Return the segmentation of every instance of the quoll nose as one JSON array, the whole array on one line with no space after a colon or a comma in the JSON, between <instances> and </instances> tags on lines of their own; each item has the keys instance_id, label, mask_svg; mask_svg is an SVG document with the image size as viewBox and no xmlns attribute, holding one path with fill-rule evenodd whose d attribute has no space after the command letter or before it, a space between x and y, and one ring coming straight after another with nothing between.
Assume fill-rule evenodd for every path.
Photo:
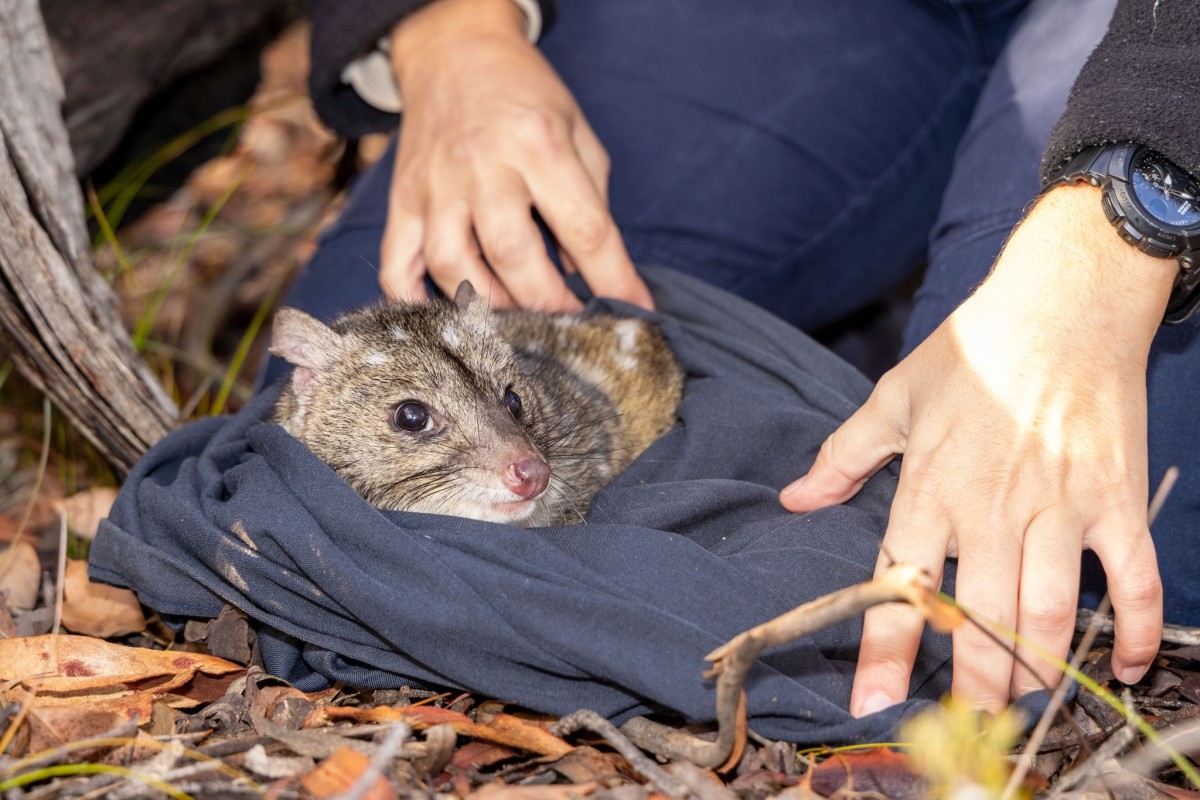
<instances>
[{"instance_id":1,"label":"quoll nose","mask_svg":"<svg viewBox=\"0 0 1200 800\"><path fill-rule=\"evenodd\" d=\"M504 482L507 487L523 499L527 500L536 497L546 489L550 475L550 469L544 460L534 457L510 464L504 475Z\"/></svg>"}]
</instances>

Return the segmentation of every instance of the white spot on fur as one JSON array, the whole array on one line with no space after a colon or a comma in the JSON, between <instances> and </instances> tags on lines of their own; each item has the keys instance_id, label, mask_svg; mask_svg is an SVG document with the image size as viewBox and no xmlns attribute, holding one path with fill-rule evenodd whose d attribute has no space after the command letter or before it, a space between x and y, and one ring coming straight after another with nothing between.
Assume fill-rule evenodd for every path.
<instances>
[{"instance_id":1,"label":"white spot on fur","mask_svg":"<svg viewBox=\"0 0 1200 800\"><path fill-rule=\"evenodd\" d=\"M638 324L631 320L624 320L614 324L614 331L618 338L619 345L622 352L627 353L631 352L636 348L638 332Z\"/></svg>"},{"instance_id":2,"label":"white spot on fur","mask_svg":"<svg viewBox=\"0 0 1200 800\"><path fill-rule=\"evenodd\" d=\"M388 358L384 353L377 351L372 351L363 358L365 363L370 366L382 366L388 363Z\"/></svg>"},{"instance_id":3,"label":"white spot on fur","mask_svg":"<svg viewBox=\"0 0 1200 800\"><path fill-rule=\"evenodd\" d=\"M461 338L455 330L451 329L447 329L443 331L442 336L445 342L452 347L458 347L461 343Z\"/></svg>"},{"instance_id":4,"label":"white spot on fur","mask_svg":"<svg viewBox=\"0 0 1200 800\"><path fill-rule=\"evenodd\" d=\"M557 316L553 318L553 323L558 327L568 329L578 326L578 320L576 317L566 316Z\"/></svg>"},{"instance_id":5,"label":"white spot on fur","mask_svg":"<svg viewBox=\"0 0 1200 800\"><path fill-rule=\"evenodd\" d=\"M621 362L620 369L625 372L635 371L638 367L638 359L632 356Z\"/></svg>"},{"instance_id":6,"label":"white spot on fur","mask_svg":"<svg viewBox=\"0 0 1200 800\"><path fill-rule=\"evenodd\" d=\"M398 341L404 341L408 339L409 335L403 328L397 326L390 329L390 335Z\"/></svg>"},{"instance_id":7,"label":"white spot on fur","mask_svg":"<svg viewBox=\"0 0 1200 800\"><path fill-rule=\"evenodd\" d=\"M608 371L588 362L577 362L577 366L581 375L593 386L599 386L611 377Z\"/></svg>"}]
</instances>

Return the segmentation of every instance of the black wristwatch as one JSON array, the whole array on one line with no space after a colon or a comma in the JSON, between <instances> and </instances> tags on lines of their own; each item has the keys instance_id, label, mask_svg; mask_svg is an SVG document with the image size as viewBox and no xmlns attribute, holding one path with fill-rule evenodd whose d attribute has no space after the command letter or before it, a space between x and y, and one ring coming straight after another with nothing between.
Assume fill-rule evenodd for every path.
<instances>
[{"instance_id":1,"label":"black wristwatch","mask_svg":"<svg viewBox=\"0 0 1200 800\"><path fill-rule=\"evenodd\" d=\"M1102 189L1102 204L1105 215L1125 241L1151 256L1178 259L1180 271L1171 294L1164 319L1164 324L1177 324L1189 318L1200 301L1200 181L1156 152L1140 144L1122 143L1093 146L1076 155L1047 186L1044 192L1058 185L1085 181Z\"/></svg>"}]
</instances>

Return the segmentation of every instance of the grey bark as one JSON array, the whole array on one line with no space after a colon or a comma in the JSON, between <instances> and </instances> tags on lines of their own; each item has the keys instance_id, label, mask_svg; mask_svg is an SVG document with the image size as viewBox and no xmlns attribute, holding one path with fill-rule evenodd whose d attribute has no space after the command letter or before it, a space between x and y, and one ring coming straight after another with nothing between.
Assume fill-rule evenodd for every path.
<instances>
[{"instance_id":1,"label":"grey bark","mask_svg":"<svg viewBox=\"0 0 1200 800\"><path fill-rule=\"evenodd\" d=\"M135 351L116 312L113 293L94 266L83 214L83 199L75 177L74 162L60 110L64 91L51 52L51 46L36 0L3 0L0 4L0 321L12 358L24 376L37 386L118 471L125 472L147 448L177 424L178 411Z\"/></svg>"}]
</instances>

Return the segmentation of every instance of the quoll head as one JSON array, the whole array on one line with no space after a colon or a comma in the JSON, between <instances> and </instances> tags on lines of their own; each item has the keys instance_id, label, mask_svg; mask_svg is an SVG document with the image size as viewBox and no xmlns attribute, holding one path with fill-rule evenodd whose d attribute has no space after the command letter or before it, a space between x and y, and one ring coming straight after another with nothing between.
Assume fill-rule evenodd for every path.
<instances>
[{"instance_id":1,"label":"quoll head","mask_svg":"<svg viewBox=\"0 0 1200 800\"><path fill-rule=\"evenodd\" d=\"M538 392L520 367L512 348L496 331L486 303L465 281L452 302L377 305L345 315L329 326L296 309L283 308L276 317L270 350L296 367L276 409L276 421L304 443L367 500L380 508L448 514L521 525L540 524L550 517L548 491L552 477L538 432L546 427Z\"/></svg>"}]
</instances>

